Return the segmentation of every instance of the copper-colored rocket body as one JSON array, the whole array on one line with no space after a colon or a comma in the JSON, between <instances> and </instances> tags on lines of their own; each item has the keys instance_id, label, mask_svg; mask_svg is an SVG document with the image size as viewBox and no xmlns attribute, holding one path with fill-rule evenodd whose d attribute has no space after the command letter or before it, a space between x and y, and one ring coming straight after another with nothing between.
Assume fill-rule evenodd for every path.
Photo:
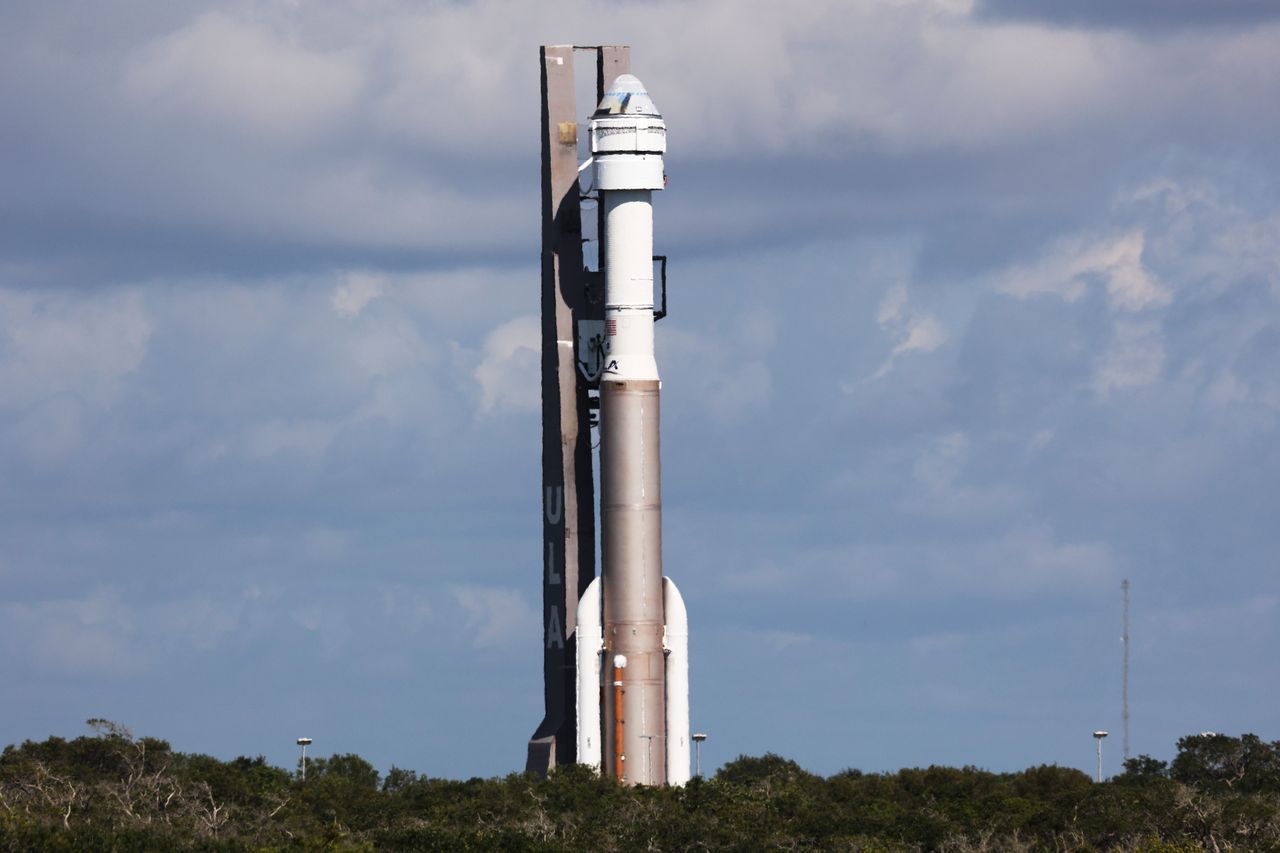
<instances>
[{"instance_id":1,"label":"copper-colored rocket body","mask_svg":"<svg viewBox=\"0 0 1280 853\"><path fill-rule=\"evenodd\" d=\"M617 720L605 753L627 755L626 768L617 774L625 781L653 785L666 783L666 694L663 640L664 612L663 606L659 424L659 383L655 380L603 381L601 399L601 506L604 640L607 666L625 686L605 713ZM614 667L618 655L626 656L626 668Z\"/></svg>"}]
</instances>

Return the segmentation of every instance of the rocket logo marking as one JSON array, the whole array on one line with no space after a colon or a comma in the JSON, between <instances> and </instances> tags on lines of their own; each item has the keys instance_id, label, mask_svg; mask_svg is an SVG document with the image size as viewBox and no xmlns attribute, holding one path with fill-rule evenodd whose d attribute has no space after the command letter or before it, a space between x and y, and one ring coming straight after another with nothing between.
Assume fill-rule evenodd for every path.
<instances>
[{"instance_id":1,"label":"rocket logo marking","mask_svg":"<svg viewBox=\"0 0 1280 853\"><path fill-rule=\"evenodd\" d=\"M545 486L544 516L548 524L554 527L559 525L563 520L564 513L563 492L563 485ZM546 632L546 648L564 648L562 620L558 606L552 605L549 610ZM554 541L549 539L546 543L545 568L548 587L563 584L562 575L558 572Z\"/></svg>"},{"instance_id":2,"label":"rocket logo marking","mask_svg":"<svg viewBox=\"0 0 1280 853\"><path fill-rule=\"evenodd\" d=\"M606 340L603 321L579 321L578 345L579 353L585 353L585 357L580 357L577 362L579 371L589 381L593 382L599 379L604 367L604 360L608 346Z\"/></svg>"}]
</instances>

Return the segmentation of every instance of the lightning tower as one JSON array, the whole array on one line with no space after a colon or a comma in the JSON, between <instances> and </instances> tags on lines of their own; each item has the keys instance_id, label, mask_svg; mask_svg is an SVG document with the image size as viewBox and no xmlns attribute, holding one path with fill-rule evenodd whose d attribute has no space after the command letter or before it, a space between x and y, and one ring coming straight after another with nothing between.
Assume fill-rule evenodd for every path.
<instances>
[{"instance_id":1,"label":"lightning tower","mask_svg":"<svg viewBox=\"0 0 1280 853\"><path fill-rule=\"evenodd\" d=\"M1130 757L1129 712L1128 692L1130 663L1129 648L1130 644L1129 629L1129 597L1130 583L1127 578L1122 580L1121 586L1123 598L1123 631L1122 635L1123 653L1122 684L1122 719L1123 753L1124 760L1128 761Z\"/></svg>"}]
</instances>

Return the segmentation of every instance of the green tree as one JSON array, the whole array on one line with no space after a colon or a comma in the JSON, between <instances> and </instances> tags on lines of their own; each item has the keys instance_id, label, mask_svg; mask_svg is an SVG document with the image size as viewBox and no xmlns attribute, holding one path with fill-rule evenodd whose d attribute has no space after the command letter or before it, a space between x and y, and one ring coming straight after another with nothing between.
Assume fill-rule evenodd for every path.
<instances>
[{"instance_id":1,"label":"green tree","mask_svg":"<svg viewBox=\"0 0 1280 853\"><path fill-rule=\"evenodd\" d=\"M1215 788L1223 788L1244 792L1270 791L1280 793L1280 742L1267 743L1254 734L1245 734L1238 738L1216 733L1206 733L1182 738L1178 741L1178 753L1171 765L1171 777L1188 785Z\"/></svg>"},{"instance_id":2,"label":"green tree","mask_svg":"<svg viewBox=\"0 0 1280 853\"><path fill-rule=\"evenodd\" d=\"M1124 770L1116 780L1124 782L1139 781L1148 781L1154 779L1169 778L1169 767L1168 762L1156 759L1146 754L1142 754L1136 757L1125 759L1123 764Z\"/></svg>"}]
</instances>

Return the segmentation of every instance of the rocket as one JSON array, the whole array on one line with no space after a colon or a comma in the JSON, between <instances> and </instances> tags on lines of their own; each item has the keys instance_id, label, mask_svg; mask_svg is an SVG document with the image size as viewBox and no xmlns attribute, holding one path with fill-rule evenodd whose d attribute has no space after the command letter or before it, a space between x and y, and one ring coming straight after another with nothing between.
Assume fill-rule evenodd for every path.
<instances>
[{"instance_id":1,"label":"rocket","mask_svg":"<svg viewBox=\"0 0 1280 853\"><path fill-rule=\"evenodd\" d=\"M663 576L661 516L660 381L654 349L653 192L664 188L665 123L639 79L623 73L607 88L590 123L590 140L602 222L600 237L604 287L603 371L600 377L600 472L601 576L592 581L578 601L576 661L577 760L627 784L684 784L690 777L688 653L688 625L685 605L675 583Z\"/></svg>"}]
</instances>

